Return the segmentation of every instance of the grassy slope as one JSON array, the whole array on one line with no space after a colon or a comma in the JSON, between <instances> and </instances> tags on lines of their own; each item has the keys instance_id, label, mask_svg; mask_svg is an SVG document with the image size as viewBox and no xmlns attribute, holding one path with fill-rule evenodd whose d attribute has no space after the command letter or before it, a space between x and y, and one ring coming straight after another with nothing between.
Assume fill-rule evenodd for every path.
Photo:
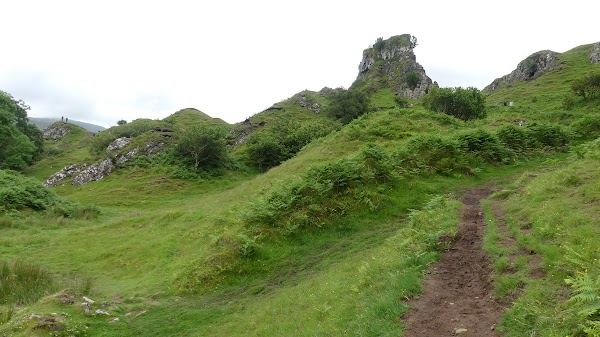
<instances>
[{"instance_id":1,"label":"grassy slope","mask_svg":"<svg viewBox=\"0 0 600 337\"><path fill-rule=\"evenodd\" d=\"M109 324L104 316L83 315L80 307L65 305L50 297L15 314L17 319L33 313L66 312L67 326L75 331L87 331L93 335L141 336L146 335L198 336L243 335L399 335L398 317L406 308L398 299L417 292L422 265L436 257L435 241L409 220L419 216L409 210L423 208L432 196L539 165L539 161L524 161L508 168L486 168L475 177L431 177L402 180L395 189L385 189L386 199L375 212L365 210L353 211L333 221L332 225L317 232L307 231L292 237L276 238L263 246L260 258L249 262L248 270L198 294L177 293L176 280L220 249L221 238L238 233L241 225L240 214L248 201L306 171L309 167L355 153L366 141L379 143L390 150L400 146L412 136L423 133L450 134L474 127L493 128L527 117L531 120L552 120L557 113L526 109L518 105L513 109L497 108L486 120L466 123L449 121L420 109L386 110L366 115L340 130L305 147L298 156L262 175L234 173L218 179L190 181L171 178L158 169L130 168L116 173L102 181L83 186L68 186L55 188L61 195L80 202L98 205L103 211L99 218L90 220L39 217L33 214L7 220L0 229L0 253L6 260L24 259L38 262L52 272L67 287L70 279L94 281L90 297L109 302L108 311L120 321ZM450 202L428 206L427 219L451 214L457 205ZM35 322L24 319L13 325L0 326L0 332L10 331L16 335L27 335ZM279 104L286 107L286 114L311 119L320 117L287 101ZM428 228L427 232L450 233L455 216L439 221L442 227ZM29 174L40 179L47 177L49 160L36 165ZM272 122L282 111L267 111L251 123ZM87 155L72 151L52 165L67 165L77 156ZM390 97L381 94L376 100L389 104Z\"/></svg>"}]
</instances>

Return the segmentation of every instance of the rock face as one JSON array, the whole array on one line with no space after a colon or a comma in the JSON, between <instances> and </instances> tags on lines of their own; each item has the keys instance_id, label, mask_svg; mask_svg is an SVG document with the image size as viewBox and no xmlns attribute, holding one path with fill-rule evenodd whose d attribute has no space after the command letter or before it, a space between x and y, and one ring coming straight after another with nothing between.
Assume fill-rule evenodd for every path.
<instances>
[{"instance_id":1,"label":"rock face","mask_svg":"<svg viewBox=\"0 0 600 337\"><path fill-rule=\"evenodd\" d=\"M359 73L356 81L361 80L383 86L387 86L399 95L406 98L417 99L426 94L432 85L432 81L426 74L425 70L420 64L416 62L416 57L413 51L417 44L415 37L405 33L404 35L394 36L386 40L378 40L374 46L364 50L362 59L358 67Z\"/></svg>"},{"instance_id":2,"label":"rock face","mask_svg":"<svg viewBox=\"0 0 600 337\"><path fill-rule=\"evenodd\" d=\"M69 134L70 133L70 129L67 124L60 122L55 122L46 128L43 132L43 137L46 139L52 139L56 141L63 138Z\"/></svg>"},{"instance_id":3,"label":"rock face","mask_svg":"<svg viewBox=\"0 0 600 337\"><path fill-rule=\"evenodd\" d=\"M600 42L596 43L596 45L595 43L591 54L590 55L590 61L593 65L594 64L600 63Z\"/></svg>"},{"instance_id":4,"label":"rock face","mask_svg":"<svg viewBox=\"0 0 600 337\"><path fill-rule=\"evenodd\" d=\"M489 95L490 94L499 88L510 85L517 82L532 80L546 73L553 71L556 67L556 58L560 54L549 50L545 50L534 53L524 60L520 62L515 70L509 74L495 80L483 90Z\"/></svg>"}]
</instances>

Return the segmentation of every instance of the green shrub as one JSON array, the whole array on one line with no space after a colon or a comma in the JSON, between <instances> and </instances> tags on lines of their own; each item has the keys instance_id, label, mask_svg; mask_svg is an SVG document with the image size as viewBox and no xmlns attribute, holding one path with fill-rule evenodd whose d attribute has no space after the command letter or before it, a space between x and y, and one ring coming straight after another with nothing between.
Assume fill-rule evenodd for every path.
<instances>
[{"instance_id":1,"label":"green shrub","mask_svg":"<svg viewBox=\"0 0 600 337\"><path fill-rule=\"evenodd\" d=\"M503 145L512 150L518 153L525 153L532 144L532 139L529 138L529 134L521 127L517 127L513 125L505 125L498 129L497 134L498 139Z\"/></svg>"},{"instance_id":2,"label":"green shrub","mask_svg":"<svg viewBox=\"0 0 600 337\"><path fill-rule=\"evenodd\" d=\"M428 94L423 97L423 105L428 109L432 111L451 115L463 120L468 120L482 118L486 117L485 104L485 97L477 88L471 87L465 89L461 87L449 88L439 88L434 86Z\"/></svg>"},{"instance_id":3,"label":"green shrub","mask_svg":"<svg viewBox=\"0 0 600 337\"><path fill-rule=\"evenodd\" d=\"M507 163L510 158L510 153L500 142L497 137L486 131L482 130L472 130L474 131L469 131L458 136L459 148L464 152L474 154L478 157L489 163Z\"/></svg>"},{"instance_id":4,"label":"green shrub","mask_svg":"<svg viewBox=\"0 0 600 337\"><path fill-rule=\"evenodd\" d=\"M341 89L332 92L330 95L330 103L326 110L327 114L339 120L343 123L346 124L367 112L369 108L370 100L369 96L361 90L356 89L345 90Z\"/></svg>"},{"instance_id":5,"label":"green shrub","mask_svg":"<svg viewBox=\"0 0 600 337\"><path fill-rule=\"evenodd\" d=\"M411 71L406 74L406 80L408 87L412 90L414 90L418 85L420 81L420 77L419 76L416 72L412 71Z\"/></svg>"},{"instance_id":6,"label":"green shrub","mask_svg":"<svg viewBox=\"0 0 600 337\"><path fill-rule=\"evenodd\" d=\"M545 124L537 124L535 123L527 126L526 131L528 135L533 141L539 145L556 149L567 145L569 141L569 138L566 132L559 127L560 126Z\"/></svg>"},{"instance_id":7,"label":"green shrub","mask_svg":"<svg viewBox=\"0 0 600 337\"><path fill-rule=\"evenodd\" d=\"M582 139L594 139L600 136L600 116L594 115L588 115L571 124L571 129L577 138Z\"/></svg>"},{"instance_id":8,"label":"green shrub","mask_svg":"<svg viewBox=\"0 0 600 337\"><path fill-rule=\"evenodd\" d=\"M325 136L335 129L334 123L312 122L299 123L284 121L286 122L280 122L270 128L257 131L250 136L246 144L247 154L253 165L255 165L261 170L265 170L278 165L284 161L292 157L313 140Z\"/></svg>"},{"instance_id":9,"label":"green shrub","mask_svg":"<svg viewBox=\"0 0 600 337\"><path fill-rule=\"evenodd\" d=\"M584 99L588 98L592 98L600 95L600 72L595 74L589 74L581 78L574 81L573 82L571 87L572 91L575 95L583 97Z\"/></svg>"},{"instance_id":10,"label":"green shrub","mask_svg":"<svg viewBox=\"0 0 600 337\"><path fill-rule=\"evenodd\" d=\"M5 210L21 210L28 209L36 211L49 211L55 215L64 217L91 218L97 216L100 212L96 206L85 206L65 200L60 197L53 191L44 186L34 179L23 176L17 172L8 170L0 170L0 211Z\"/></svg>"},{"instance_id":11,"label":"green shrub","mask_svg":"<svg viewBox=\"0 0 600 337\"><path fill-rule=\"evenodd\" d=\"M449 174L451 172L460 168L464 168L464 159L457 143L454 139L443 138L433 135L420 135L411 139L406 146L405 150L401 151L400 157L403 157L403 165L422 171L433 173Z\"/></svg>"}]
</instances>

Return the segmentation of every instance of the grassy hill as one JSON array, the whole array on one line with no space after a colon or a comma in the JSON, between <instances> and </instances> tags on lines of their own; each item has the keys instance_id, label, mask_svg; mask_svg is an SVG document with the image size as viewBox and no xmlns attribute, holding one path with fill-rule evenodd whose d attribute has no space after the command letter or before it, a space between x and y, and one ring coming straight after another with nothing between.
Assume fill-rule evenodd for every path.
<instances>
[{"instance_id":1,"label":"grassy hill","mask_svg":"<svg viewBox=\"0 0 600 337\"><path fill-rule=\"evenodd\" d=\"M30 122L34 124L42 130L46 129L47 127L56 122L60 121L60 118L45 118L29 117ZM106 129L105 127L93 124L75 120L69 120L70 123L78 126L83 128L88 131L93 132L98 132Z\"/></svg>"},{"instance_id":2,"label":"grassy hill","mask_svg":"<svg viewBox=\"0 0 600 337\"><path fill-rule=\"evenodd\" d=\"M106 178L83 185L68 184L52 188L62 198L97 209L99 213L68 216L50 211L8 210L0 215L0 250L1 276L26 274L41 291L18 299L0 294L0 334L15 336L43 335L86 336L313 336L317 335L396 336L403 334L402 314L408 310L407 298L418 296L427 264L436 260L444 249L441 237L452 237L458 221L458 195L465 187L493 182L502 190L493 200L502 200L515 240L542 260L543 277L533 278L511 259L511 252L496 248L491 237L487 249L495 262L497 297L511 306L500 328L508 335L564 335L584 332L579 325L592 326L595 316L578 315L580 302L568 300L585 287L565 285L563 279L588 280L598 295L598 249L593 238L597 236L598 195L597 154L599 129L583 128L582 117L599 124L600 115L593 102L582 102L568 112L558 108L569 83L552 72L529 82L498 90L487 101L517 101L516 107L490 106L488 118L467 122L423 109L417 100L413 108L393 108L394 94L384 87L371 96L372 111L303 147L294 157L263 173L247 168L243 162L244 145L229 148L240 163L215 175L192 174L168 158L168 151L120 166ZM123 135L134 139L122 151L163 139L167 150L176 144L177 135L193 125L206 123L226 128L233 142L244 134L268 129L281 122L306 123L332 122L321 110L329 104L327 94L304 91L233 127L193 109L184 109L161 121L141 120L106 130L92 138L74 125L69 136L58 141L46 141L47 156L25 173L41 182L66 165L104 158L106 145ZM562 55L569 78L575 78L589 69L576 49ZM21 273L19 263L29 266Z\"/></svg>"}]
</instances>

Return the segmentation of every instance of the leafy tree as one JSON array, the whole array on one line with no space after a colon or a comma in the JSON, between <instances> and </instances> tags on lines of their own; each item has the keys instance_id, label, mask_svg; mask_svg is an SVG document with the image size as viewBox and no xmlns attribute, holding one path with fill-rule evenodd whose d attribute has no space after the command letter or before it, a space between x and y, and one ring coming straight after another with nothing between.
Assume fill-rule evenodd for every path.
<instances>
[{"instance_id":1,"label":"leafy tree","mask_svg":"<svg viewBox=\"0 0 600 337\"><path fill-rule=\"evenodd\" d=\"M345 124L362 115L368 111L370 100L368 95L363 90L351 89L349 90L335 90L330 96L331 101L327 111L329 115L339 120Z\"/></svg>"},{"instance_id":2,"label":"leafy tree","mask_svg":"<svg viewBox=\"0 0 600 337\"><path fill-rule=\"evenodd\" d=\"M178 139L176 151L179 155L194 165L196 169L202 165L204 167L216 167L223 166L227 159L226 138L226 131L222 128L215 125L199 124L191 127L182 132Z\"/></svg>"},{"instance_id":3,"label":"leafy tree","mask_svg":"<svg viewBox=\"0 0 600 337\"><path fill-rule=\"evenodd\" d=\"M21 100L15 100L10 94L0 91L0 145L0 168L5 168L21 170L34 162L39 156L43 150L43 137L41 131L34 125L29 123L27 116L27 110L30 108Z\"/></svg>"},{"instance_id":4,"label":"leafy tree","mask_svg":"<svg viewBox=\"0 0 600 337\"><path fill-rule=\"evenodd\" d=\"M465 89L461 87L449 88L440 88L433 86L429 93L423 98L423 105L428 109L437 112L448 114L463 120L468 120L486 117L485 106L485 98L477 88L469 87Z\"/></svg>"},{"instance_id":5,"label":"leafy tree","mask_svg":"<svg viewBox=\"0 0 600 337\"><path fill-rule=\"evenodd\" d=\"M119 125L119 126L127 124L127 121L122 119L122 120L117 121L117 125Z\"/></svg>"}]
</instances>

